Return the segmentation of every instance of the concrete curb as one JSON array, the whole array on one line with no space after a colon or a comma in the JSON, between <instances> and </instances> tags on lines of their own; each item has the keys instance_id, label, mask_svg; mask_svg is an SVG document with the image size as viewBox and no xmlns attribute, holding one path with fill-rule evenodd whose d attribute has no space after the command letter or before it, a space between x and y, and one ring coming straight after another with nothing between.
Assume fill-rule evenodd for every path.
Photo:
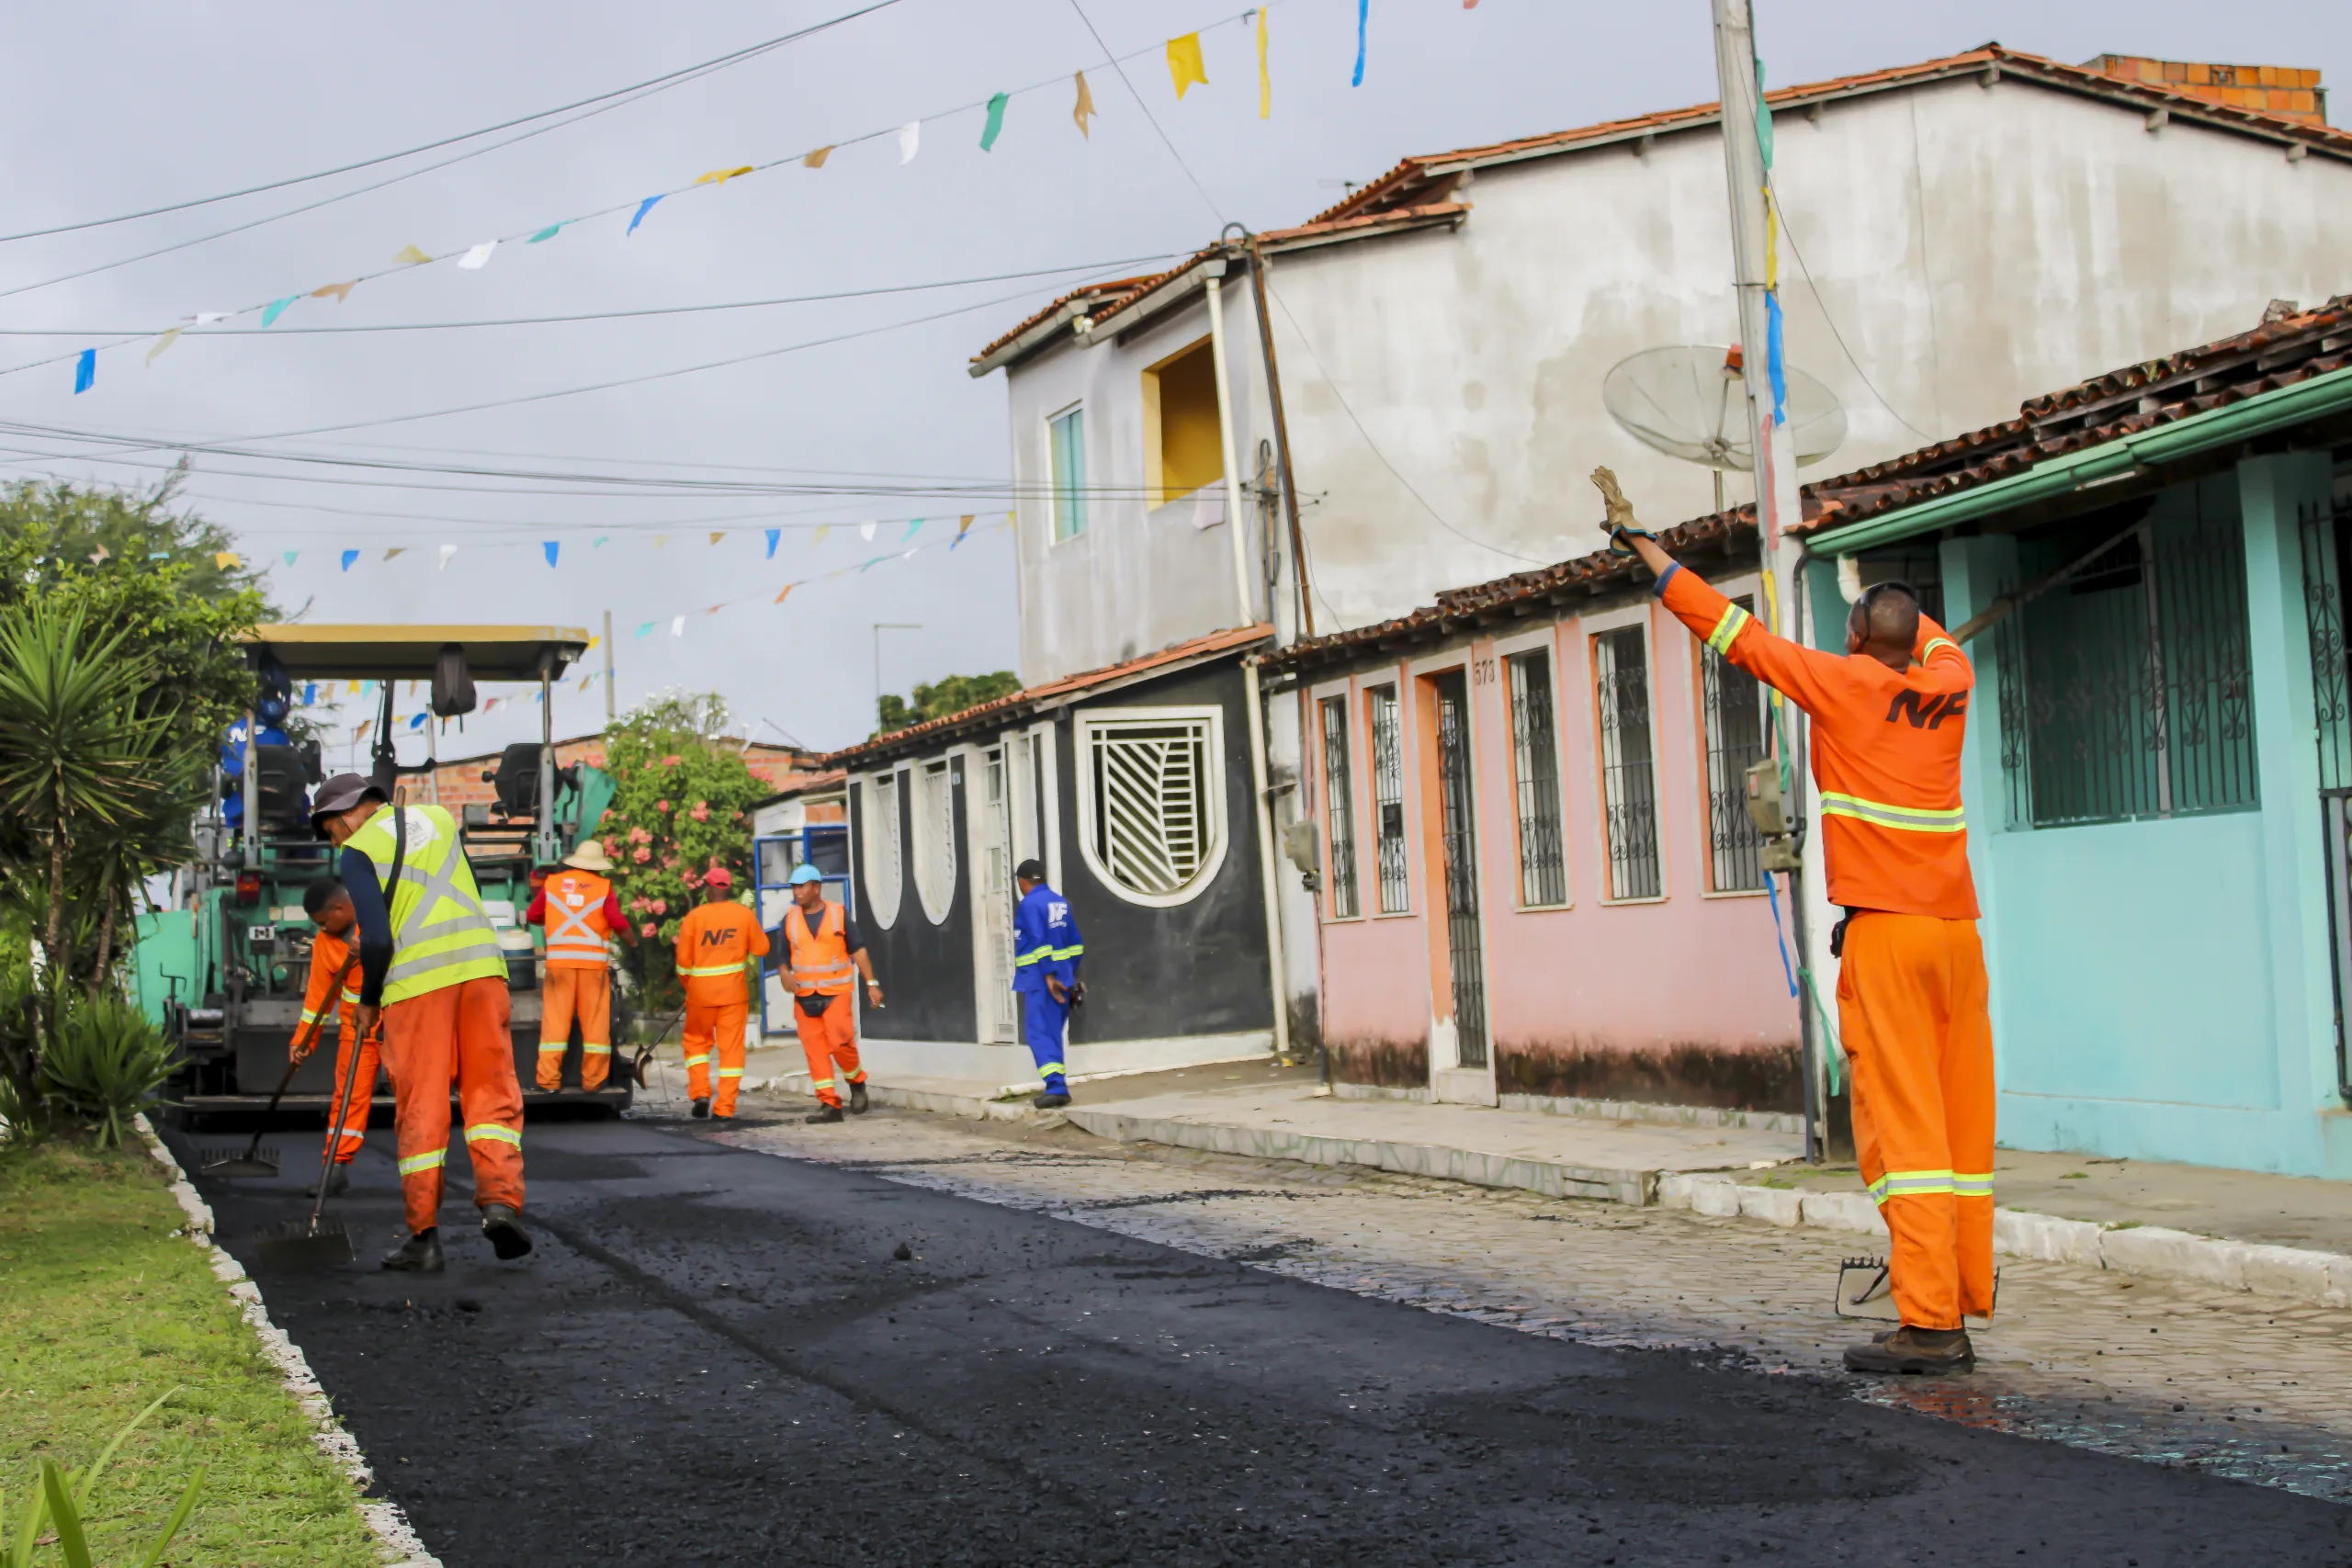
<instances>
[{"instance_id":1,"label":"concrete curb","mask_svg":"<svg viewBox=\"0 0 2352 1568\"><path fill-rule=\"evenodd\" d=\"M1993 1244L1997 1254L2262 1294L2328 1307L2352 1307L2352 1256L2207 1237L2163 1227L2105 1224L1996 1207ZM1746 1217L1790 1227L1800 1225L1866 1235L1884 1243L1888 1234L1873 1201L1860 1192L1811 1192L1740 1184L1715 1175L1670 1175L1659 1180L1659 1205L1718 1217Z\"/></svg>"},{"instance_id":2,"label":"concrete curb","mask_svg":"<svg viewBox=\"0 0 2352 1568\"><path fill-rule=\"evenodd\" d=\"M874 1104L975 1120L989 1120L1057 1126L1067 1120L1058 1113L1036 1111L1026 1100L1002 1100L895 1087L868 1080L869 1098ZM745 1092L782 1092L808 1098L813 1094L807 1074L786 1074L753 1082L746 1078Z\"/></svg>"},{"instance_id":3,"label":"concrete curb","mask_svg":"<svg viewBox=\"0 0 2352 1568\"><path fill-rule=\"evenodd\" d=\"M280 1372L284 1384L312 1422L312 1441L362 1492L374 1482L373 1472L357 1444L334 1416L331 1403L298 1346L270 1320L259 1291L238 1262L211 1240L215 1226L213 1214L143 1114L133 1118L135 1126L150 1156L172 1176L170 1192L188 1218L187 1238L206 1253L213 1274L226 1284L260 1343L263 1353ZM389 1568L443 1568L416 1535L396 1502L362 1496L356 1506Z\"/></svg>"}]
</instances>

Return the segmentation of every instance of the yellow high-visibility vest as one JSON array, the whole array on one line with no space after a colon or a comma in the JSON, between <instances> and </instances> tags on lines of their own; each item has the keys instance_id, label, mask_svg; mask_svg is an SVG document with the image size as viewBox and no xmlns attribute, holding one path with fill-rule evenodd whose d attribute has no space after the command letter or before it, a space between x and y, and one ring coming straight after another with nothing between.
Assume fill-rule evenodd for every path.
<instances>
[{"instance_id":1,"label":"yellow high-visibility vest","mask_svg":"<svg viewBox=\"0 0 2352 1568\"><path fill-rule=\"evenodd\" d=\"M411 805L404 807L406 841L399 885L389 893L395 951L381 997L386 1005L480 977L506 977L506 962L482 903L452 815L439 807ZM379 885L390 872L395 854L394 807L386 805L345 841L345 848L357 848L374 863Z\"/></svg>"}]
</instances>

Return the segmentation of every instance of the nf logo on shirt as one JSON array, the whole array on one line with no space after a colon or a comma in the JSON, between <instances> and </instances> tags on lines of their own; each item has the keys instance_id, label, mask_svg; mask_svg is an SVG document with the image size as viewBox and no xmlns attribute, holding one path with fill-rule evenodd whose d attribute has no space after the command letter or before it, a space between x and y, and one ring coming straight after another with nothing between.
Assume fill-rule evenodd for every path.
<instances>
[{"instance_id":1,"label":"nf logo on shirt","mask_svg":"<svg viewBox=\"0 0 2352 1568\"><path fill-rule=\"evenodd\" d=\"M1930 695L1906 689L1896 694L1886 714L1885 722L1893 724L1900 717L1907 719L1913 728L1939 728L1944 719L1963 716L1967 705L1967 694L1964 691Z\"/></svg>"},{"instance_id":2,"label":"nf logo on shirt","mask_svg":"<svg viewBox=\"0 0 2352 1568\"><path fill-rule=\"evenodd\" d=\"M723 946L730 944L736 933L731 931L709 930L703 932L701 936L701 943L705 946Z\"/></svg>"}]
</instances>

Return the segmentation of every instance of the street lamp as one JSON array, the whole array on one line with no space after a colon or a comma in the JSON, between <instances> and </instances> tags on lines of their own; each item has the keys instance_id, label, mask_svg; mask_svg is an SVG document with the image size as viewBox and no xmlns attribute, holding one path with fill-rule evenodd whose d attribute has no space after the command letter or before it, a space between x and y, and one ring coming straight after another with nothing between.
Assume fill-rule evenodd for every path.
<instances>
[{"instance_id":1,"label":"street lamp","mask_svg":"<svg viewBox=\"0 0 2352 1568\"><path fill-rule=\"evenodd\" d=\"M880 633L887 629L923 629L922 623L872 623L874 682L876 728L878 733L884 722L880 704L883 694L880 656Z\"/></svg>"}]
</instances>

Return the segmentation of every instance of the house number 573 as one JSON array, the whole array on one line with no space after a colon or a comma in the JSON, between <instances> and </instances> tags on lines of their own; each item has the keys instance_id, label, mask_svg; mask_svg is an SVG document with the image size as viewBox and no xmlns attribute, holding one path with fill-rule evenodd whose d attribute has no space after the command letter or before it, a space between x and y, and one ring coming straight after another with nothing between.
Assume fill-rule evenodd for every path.
<instances>
[{"instance_id":1,"label":"house number 573","mask_svg":"<svg viewBox=\"0 0 2352 1568\"><path fill-rule=\"evenodd\" d=\"M1497 661L1493 659L1473 660L1474 683L1480 685L1494 684L1498 680Z\"/></svg>"}]
</instances>

